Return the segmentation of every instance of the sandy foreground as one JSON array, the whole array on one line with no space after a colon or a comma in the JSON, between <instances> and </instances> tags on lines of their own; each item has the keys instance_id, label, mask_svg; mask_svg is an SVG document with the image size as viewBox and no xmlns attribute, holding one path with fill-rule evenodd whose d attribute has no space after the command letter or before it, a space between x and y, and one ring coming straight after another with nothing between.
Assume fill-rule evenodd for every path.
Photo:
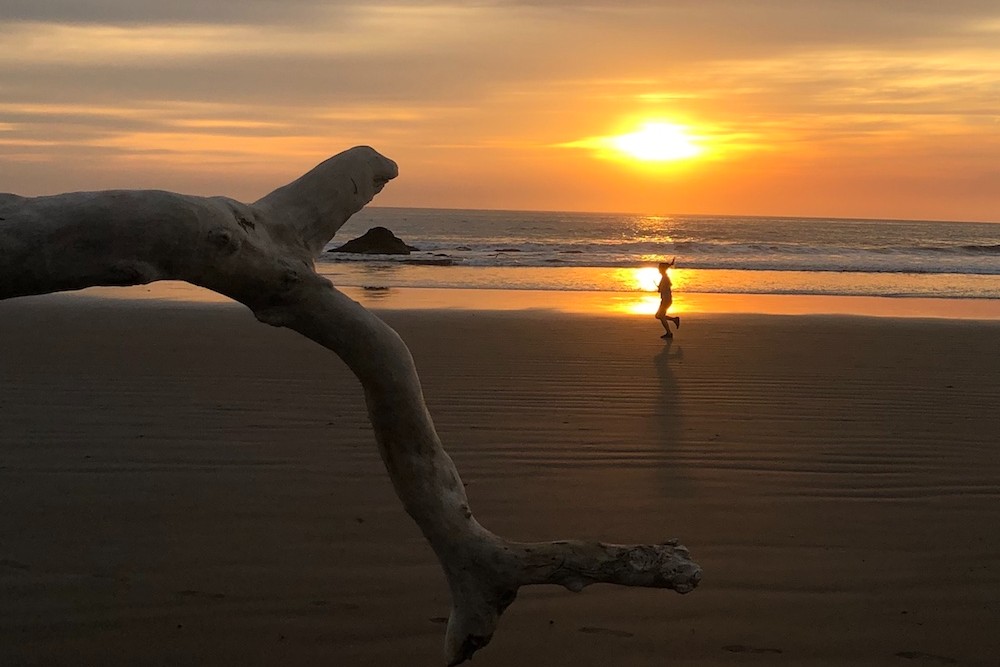
<instances>
[{"instance_id":1,"label":"sandy foreground","mask_svg":"<svg viewBox=\"0 0 1000 667\"><path fill-rule=\"evenodd\" d=\"M811 316L688 314L671 346L658 339L657 323L643 316L427 310L382 312L411 345L441 437L460 468L480 522L509 538L531 540L577 537L619 542L654 542L678 536L705 570L702 586L690 595L596 585L578 594L550 587L525 588L473 666L753 665L997 665L1000 645L1000 322ZM378 459L358 384L336 357L294 333L260 325L241 307L223 304L144 303L54 296L0 303L0 665L439 665L449 595L432 553L400 506Z\"/></svg>"}]
</instances>

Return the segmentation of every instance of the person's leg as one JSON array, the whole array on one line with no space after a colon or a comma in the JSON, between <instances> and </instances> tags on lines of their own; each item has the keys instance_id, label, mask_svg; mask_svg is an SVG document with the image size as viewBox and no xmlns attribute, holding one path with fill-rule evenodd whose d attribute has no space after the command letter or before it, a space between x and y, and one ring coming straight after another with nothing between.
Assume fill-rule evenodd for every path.
<instances>
[{"instance_id":1,"label":"person's leg","mask_svg":"<svg viewBox=\"0 0 1000 667\"><path fill-rule=\"evenodd\" d=\"M674 336L670 331L669 327L668 322L671 318L670 318L664 314L657 313L657 318L660 322L664 329L665 333L660 337L666 339L671 338Z\"/></svg>"},{"instance_id":2,"label":"person's leg","mask_svg":"<svg viewBox=\"0 0 1000 667\"><path fill-rule=\"evenodd\" d=\"M668 327L667 321L672 318L666 317L667 304L662 301L654 317L659 320L661 324L664 328L666 334L670 334L669 325Z\"/></svg>"},{"instance_id":3,"label":"person's leg","mask_svg":"<svg viewBox=\"0 0 1000 667\"><path fill-rule=\"evenodd\" d=\"M667 299L661 298L661 302L659 310L657 312L657 318L660 319L668 335L670 332L667 322L672 321L677 328L679 328L680 318L675 316L668 316L666 313L672 304L672 299L668 298Z\"/></svg>"}]
</instances>

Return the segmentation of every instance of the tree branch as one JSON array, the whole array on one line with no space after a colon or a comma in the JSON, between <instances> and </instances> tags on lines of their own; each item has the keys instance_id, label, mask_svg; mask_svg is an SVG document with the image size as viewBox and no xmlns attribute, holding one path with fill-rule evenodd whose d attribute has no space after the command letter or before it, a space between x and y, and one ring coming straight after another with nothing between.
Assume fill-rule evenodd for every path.
<instances>
[{"instance_id":1,"label":"tree branch","mask_svg":"<svg viewBox=\"0 0 1000 667\"><path fill-rule=\"evenodd\" d=\"M135 285L163 279L183 280L218 292L247 305L262 322L292 329L337 353L360 379L379 450L396 493L435 551L448 580L453 604L445 640L446 663L458 665L488 643L504 610L524 585L555 584L576 592L595 582L672 589L685 594L698 584L702 571L675 540L656 545L621 546L570 540L531 544L508 541L488 531L473 517L459 473L436 433L410 352L395 331L316 273L311 262L342 225L398 174L396 164L367 147L357 147L332 157L298 179L250 205L221 197L197 197L159 191L106 191L27 198L0 193L0 299L104 285Z\"/></svg>"}]
</instances>

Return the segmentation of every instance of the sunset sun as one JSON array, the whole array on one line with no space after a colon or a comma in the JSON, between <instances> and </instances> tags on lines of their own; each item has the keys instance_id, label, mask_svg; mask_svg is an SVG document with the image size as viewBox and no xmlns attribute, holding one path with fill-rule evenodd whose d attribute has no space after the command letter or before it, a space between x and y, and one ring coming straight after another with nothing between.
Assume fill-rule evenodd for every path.
<instances>
[{"instance_id":1,"label":"sunset sun","mask_svg":"<svg viewBox=\"0 0 1000 667\"><path fill-rule=\"evenodd\" d=\"M665 120L655 119L619 128L617 133L600 136L595 136L557 145L567 148L578 148L589 149L598 157L611 160L631 162L650 166L656 168L660 165L668 165L706 156L709 148L704 144L706 138L693 133L690 127Z\"/></svg>"},{"instance_id":2,"label":"sunset sun","mask_svg":"<svg viewBox=\"0 0 1000 667\"><path fill-rule=\"evenodd\" d=\"M687 132L683 126L662 122L647 122L634 132L609 138L609 143L614 149L627 156L641 161L658 162L679 160L694 157L700 154L704 151Z\"/></svg>"}]
</instances>

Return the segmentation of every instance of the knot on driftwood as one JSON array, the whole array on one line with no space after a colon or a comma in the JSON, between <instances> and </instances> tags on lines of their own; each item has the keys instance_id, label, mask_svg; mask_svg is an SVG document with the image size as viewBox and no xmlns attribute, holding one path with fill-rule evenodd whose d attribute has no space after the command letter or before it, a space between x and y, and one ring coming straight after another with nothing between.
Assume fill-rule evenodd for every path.
<instances>
[{"instance_id":1,"label":"knot on driftwood","mask_svg":"<svg viewBox=\"0 0 1000 667\"><path fill-rule=\"evenodd\" d=\"M226 256L231 255L237 252L241 246L242 242L232 231L224 227L217 227L210 230L207 235L208 243L221 255Z\"/></svg>"}]
</instances>

